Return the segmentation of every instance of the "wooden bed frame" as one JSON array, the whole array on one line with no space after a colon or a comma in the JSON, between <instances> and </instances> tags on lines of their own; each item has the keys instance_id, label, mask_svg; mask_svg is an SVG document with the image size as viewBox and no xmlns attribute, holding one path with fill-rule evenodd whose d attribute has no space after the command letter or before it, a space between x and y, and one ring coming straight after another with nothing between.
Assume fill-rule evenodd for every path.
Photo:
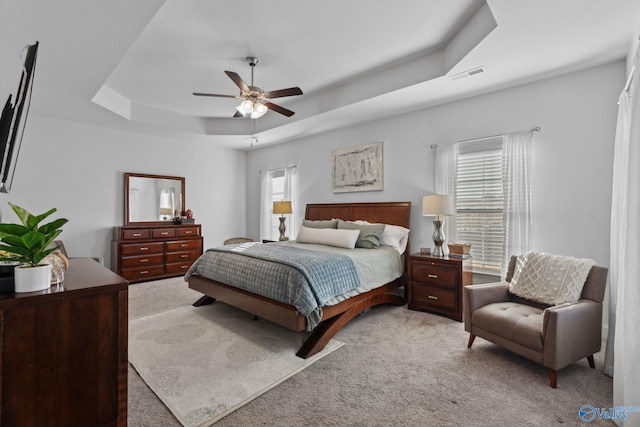
<instances>
[{"instance_id":1,"label":"wooden bed frame","mask_svg":"<svg viewBox=\"0 0 640 427\"><path fill-rule=\"evenodd\" d=\"M205 295L192 305L198 307L218 300L294 331L305 331L307 326L305 317L292 306L200 276L189 276L189 287ZM371 307L387 303L405 305L405 297L391 292L406 283L408 244L404 258L405 274L401 278L365 293L357 295L336 305L323 307L323 315L321 320L299 350L296 355L305 359L319 352L340 329L356 316ZM345 220L365 220L373 222L397 225L409 228L411 202L375 202L369 203L311 204L306 205L305 218L311 220L323 220L337 218Z\"/></svg>"}]
</instances>

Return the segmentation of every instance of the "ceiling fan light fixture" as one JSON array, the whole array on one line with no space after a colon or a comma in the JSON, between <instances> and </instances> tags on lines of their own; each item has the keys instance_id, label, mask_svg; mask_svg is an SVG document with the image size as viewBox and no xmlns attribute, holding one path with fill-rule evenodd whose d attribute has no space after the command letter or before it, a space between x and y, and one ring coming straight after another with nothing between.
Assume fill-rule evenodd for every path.
<instances>
[{"instance_id":1,"label":"ceiling fan light fixture","mask_svg":"<svg viewBox=\"0 0 640 427\"><path fill-rule=\"evenodd\" d=\"M262 117L268 110L268 109L264 104L260 103L254 103L254 108L251 114L251 119L256 119Z\"/></svg>"},{"instance_id":2,"label":"ceiling fan light fixture","mask_svg":"<svg viewBox=\"0 0 640 427\"><path fill-rule=\"evenodd\" d=\"M237 110L241 112L243 114L248 114L253 112L254 111L254 107L253 103L249 100L245 100L241 102L241 103L237 108Z\"/></svg>"}]
</instances>

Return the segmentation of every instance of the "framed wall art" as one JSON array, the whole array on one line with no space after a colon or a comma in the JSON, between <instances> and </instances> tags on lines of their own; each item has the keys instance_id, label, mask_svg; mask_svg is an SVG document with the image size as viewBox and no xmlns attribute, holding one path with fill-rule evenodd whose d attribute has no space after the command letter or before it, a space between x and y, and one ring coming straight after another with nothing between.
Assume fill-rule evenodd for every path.
<instances>
[{"instance_id":1,"label":"framed wall art","mask_svg":"<svg viewBox=\"0 0 640 427\"><path fill-rule=\"evenodd\" d=\"M332 151L332 181L334 193L373 191L379 191L383 190L383 157L382 142L378 142L372 144L364 145Z\"/></svg>"}]
</instances>

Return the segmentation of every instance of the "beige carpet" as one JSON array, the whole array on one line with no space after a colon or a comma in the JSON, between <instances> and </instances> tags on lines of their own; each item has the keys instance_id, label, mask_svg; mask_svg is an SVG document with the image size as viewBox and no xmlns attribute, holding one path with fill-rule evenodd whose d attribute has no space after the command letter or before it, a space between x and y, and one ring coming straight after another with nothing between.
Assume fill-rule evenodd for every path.
<instances>
[{"instance_id":1,"label":"beige carpet","mask_svg":"<svg viewBox=\"0 0 640 427\"><path fill-rule=\"evenodd\" d=\"M214 427L239 426L412 426L420 427L427 426L586 426L577 413L582 405L591 405L597 408L610 408L612 404L612 380L602 373L604 350L595 355L596 369L590 369L584 359L558 372L558 389L549 388L547 372L543 367L478 338L471 349L466 348L468 336L461 323L433 314L409 310L405 307L380 306L355 319L335 336L345 345L217 422ZM186 306L196 300L200 294L188 289L183 281L174 279L131 285L129 289L131 316L144 315L168 308ZM135 370L129 369L128 427L180 427L179 423L140 378ZM610 421L596 419L587 425L612 426Z\"/></svg>"},{"instance_id":2,"label":"beige carpet","mask_svg":"<svg viewBox=\"0 0 640 427\"><path fill-rule=\"evenodd\" d=\"M189 427L209 425L244 405L343 345L339 340L332 340L322 352L306 360L294 356L306 334L295 333L267 321L257 321L247 314L223 304L214 304L197 308L188 306L140 317L129 322L129 360L145 382L171 411L182 424Z\"/></svg>"}]
</instances>

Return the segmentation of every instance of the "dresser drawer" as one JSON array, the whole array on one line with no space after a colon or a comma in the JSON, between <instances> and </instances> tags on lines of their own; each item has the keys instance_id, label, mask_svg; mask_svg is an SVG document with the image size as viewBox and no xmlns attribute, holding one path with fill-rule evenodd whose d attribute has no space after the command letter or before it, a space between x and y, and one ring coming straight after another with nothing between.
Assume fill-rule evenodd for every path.
<instances>
[{"instance_id":1,"label":"dresser drawer","mask_svg":"<svg viewBox=\"0 0 640 427\"><path fill-rule=\"evenodd\" d=\"M187 237L198 236L199 234L199 227L180 227L182 228L178 228L178 237Z\"/></svg>"},{"instance_id":2,"label":"dresser drawer","mask_svg":"<svg viewBox=\"0 0 640 427\"><path fill-rule=\"evenodd\" d=\"M450 311L454 311L458 310L458 294L455 290L450 290L428 285L412 283L411 288L411 304L427 309L431 307Z\"/></svg>"},{"instance_id":3,"label":"dresser drawer","mask_svg":"<svg viewBox=\"0 0 640 427\"><path fill-rule=\"evenodd\" d=\"M185 274L189 268L193 263L193 261L184 261L186 262L176 263L170 263L166 264L166 273L169 274Z\"/></svg>"},{"instance_id":4,"label":"dresser drawer","mask_svg":"<svg viewBox=\"0 0 640 427\"><path fill-rule=\"evenodd\" d=\"M121 244L121 254L124 255L156 254L158 253L162 254L164 251L164 243L160 242L146 242L148 243L128 244Z\"/></svg>"},{"instance_id":5,"label":"dresser drawer","mask_svg":"<svg viewBox=\"0 0 640 427\"><path fill-rule=\"evenodd\" d=\"M174 228L160 228L156 229L152 229L152 238L155 239L171 238L176 237L176 229Z\"/></svg>"},{"instance_id":6,"label":"dresser drawer","mask_svg":"<svg viewBox=\"0 0 640 427\"><path fill-rule=\"evenodd\" d=\"M122 231L122 240L141 240L150 238L150 229L126 229Z\"/></svg>"},{"instance_id":7,"label":"dresser drawer","mask_svg":"<svg viewBox=\"0 0 640 427\"><path fill-rule=\"evenodd\" d=\"M149 254L141 256L136 256L122 257L121 264L123 268L139 267L146 266L152 266L163 265L164 261L164 256L161 252L160 254Z\"/></svg>"},{"instance_id":8,"label":"dresser drawer","mask_svg":"<svg viewBox=\"0 0 640 427\"><path fill-rule=\"evenodd\" d=\"M166 242L167 252L174 252L192 250L201 250L201 239L190 239L188 240Z\"/></svg>"},{"instance_id":9,"label":"dresser drawer","mask_svg":"<svg viewBox=\"0 0 640 427\"><path fill-rule=\"evenodd\" d=\"M456 268L440 265L428 263L418 263L414 262L411 266L411 280L421 282L447 287L453 289L457 289L458 277L457 279L458 272Z\"/></svg>"},{"instance_id":10,"label":"dresser drawer","mask_svg":"<svg viewBox=\"0 0 640 427\"><path fill-rule=\"evenodd\" d=\"M200 255L200 251L189 251L185 252L174 252L166 254L166 263L173 263L189 261L193 261L197 259Z\"/></svg>"},{"instance_id":11,"label":"dresser drawer","mask_svg":"<svg viewBox=\"0 0 640 427\"><path fill-rule=\"evenodd\" d=\"M165 269L163 264L159 266L155 266L135 268L122 269L121 276L128 280L143 280L151 278L154 276L159 276L163 275Z\"/></svg>"}]
</instances>

